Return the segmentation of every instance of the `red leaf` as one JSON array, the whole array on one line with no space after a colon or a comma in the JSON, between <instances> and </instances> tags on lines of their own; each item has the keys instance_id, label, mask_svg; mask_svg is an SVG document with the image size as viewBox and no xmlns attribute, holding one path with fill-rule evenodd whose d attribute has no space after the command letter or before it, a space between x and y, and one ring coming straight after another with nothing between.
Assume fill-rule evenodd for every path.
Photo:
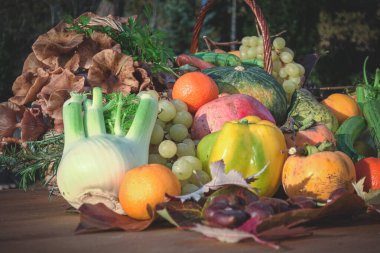
<instances>
[{"instance_id":1,"label":"red leaf","mask_svg":"<svg viewBox=\"0 0 380 253\"><path fill-rule=\"evenodd\" d=\"M119 229L127 231L141 231L149 227L152 222L154 221L154 217L148 220L136 220L125 215L121 215L116 213L101 203L99 203L94 205L90 204L85 204L81 205L79 209L80 213L80 222L76 228L75 233L79 234L81 233L96 232L108 230L112 230Z\"/></svg>"}]
</instances>

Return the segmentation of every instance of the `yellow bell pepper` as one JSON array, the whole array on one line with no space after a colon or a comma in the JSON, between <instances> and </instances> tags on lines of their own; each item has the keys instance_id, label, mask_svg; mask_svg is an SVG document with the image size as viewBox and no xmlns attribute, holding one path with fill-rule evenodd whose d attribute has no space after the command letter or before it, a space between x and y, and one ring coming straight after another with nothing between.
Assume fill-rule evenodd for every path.
<instances>
[{"instance_id":1,"label":"yellow bell pepper","mask_svg":"<svg viewBox=\"0 0 380 253\"><path fill-rule=\"evenodd\" d=\"M274 124L266 120L262 120L258 117L254 116L249 116L237 121L233 121L225 123L222 129L218 132L217 137L211 148L208 164L222 159L225 164L225 171L227 172L233 169L241 173L243 177L248 177L253 175L260 171L264 166L268 164L266 169L252 185L259 190L259 196L271 196L276 192L281 181L282 169L287 156L287 149L284 136L279 128Z\"/></svg>"}]
</instances>

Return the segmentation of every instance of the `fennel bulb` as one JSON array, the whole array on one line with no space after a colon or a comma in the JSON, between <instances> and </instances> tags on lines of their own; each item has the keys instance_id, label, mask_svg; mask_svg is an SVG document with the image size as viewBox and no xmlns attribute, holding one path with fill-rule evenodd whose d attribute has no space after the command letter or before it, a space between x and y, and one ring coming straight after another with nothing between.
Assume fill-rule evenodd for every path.
<instances>
[{"instance_id":1,"label":"fennel bulb","mask_svg":"<svg viewBox=\"0 0 380 253\"><path fill-rule=\"evenodd\" d=\"M156 119L158 111L157 99L148 94L141 94L140 103L131 127L126 136L123 136L120 126L121 104L118 106L117 119L115 123L115 135L107 134L105 130L101 89L97 86L93 91L93 101L89 100L82 94L71 94L71 98L64 103L63 110L63 115L65 135L64 151L57 173L57 184L62 195L73 207L78 208L84 203L101 203L118 213L124 213L118 201L118 194L121 181L126 171L148 163L149 142ZM84 103L84 112L82 109Z\"/></svg>"}]
</instances>

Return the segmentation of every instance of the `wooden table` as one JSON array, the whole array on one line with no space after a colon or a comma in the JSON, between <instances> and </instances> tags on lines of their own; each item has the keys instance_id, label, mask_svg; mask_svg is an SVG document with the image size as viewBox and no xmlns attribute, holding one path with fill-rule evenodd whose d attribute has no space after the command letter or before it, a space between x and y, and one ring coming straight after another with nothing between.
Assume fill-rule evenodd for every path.
<instances>
[{"instance_id":1,"label":"wooden table","mask_svg":"<svg viewBox=\"0 0 380 253\"><path fill-rule=\"evenodd\" d=\"M308 253L319 252L327 253L332 252L353 252L357 253L368 252L380 253L380 223L372 222L365 224L350 224L349 226L319 229L315 231L313 236L285 241L281 242L281 249L277 251L255 244L252 240L236 244L228 244L208 239L197 233L178 230L170 227L164 228L154 227L142 232L124 232L120 231L75 235L74 231L79 221L79 215L65 212L69 205L62 198L56 197L48 198L48 193L42 189L30 191L14 190L0 190L0 253L27 252L36 252L40 253L47 252L57 253L64 252L89 252L94 253L101 252L105 253L126 252L134 253L141 252L187 253L194 252L198 253L207 252L219 253L230 252L304 252Z\"/></svg>"}]
</instances>

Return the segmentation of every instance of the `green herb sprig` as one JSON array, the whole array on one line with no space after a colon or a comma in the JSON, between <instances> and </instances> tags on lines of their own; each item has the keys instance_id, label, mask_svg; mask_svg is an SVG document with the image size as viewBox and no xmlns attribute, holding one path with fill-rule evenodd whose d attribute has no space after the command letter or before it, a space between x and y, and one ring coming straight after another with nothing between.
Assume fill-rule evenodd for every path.
<instances>
[{"instance_id":1,"label":"green herb sprig","mask_svg":"<svg viewBox=\"0 0 380 253\"><path fill-rule=\"evenodd\" d=\"M71 25L67 30L72 31L90 36L94 31L106 34L121 46L122 52L127 55L129 55L136 61L144 62L150 64L154 73L161 72L159 71L173 73L174 72L169 65L174 62L174 51L167 45L165 33L153 28L149 25L152 12L150 8L146 7L142 15L137 17L137 19L129 18L127 23L123 24L121 31L110 26L105 26L101 25L97 26L89 26L91 18L86 16L81 16L76 23L71 19L66 19L65 22Z\"/></svg>"}]
</instances>

